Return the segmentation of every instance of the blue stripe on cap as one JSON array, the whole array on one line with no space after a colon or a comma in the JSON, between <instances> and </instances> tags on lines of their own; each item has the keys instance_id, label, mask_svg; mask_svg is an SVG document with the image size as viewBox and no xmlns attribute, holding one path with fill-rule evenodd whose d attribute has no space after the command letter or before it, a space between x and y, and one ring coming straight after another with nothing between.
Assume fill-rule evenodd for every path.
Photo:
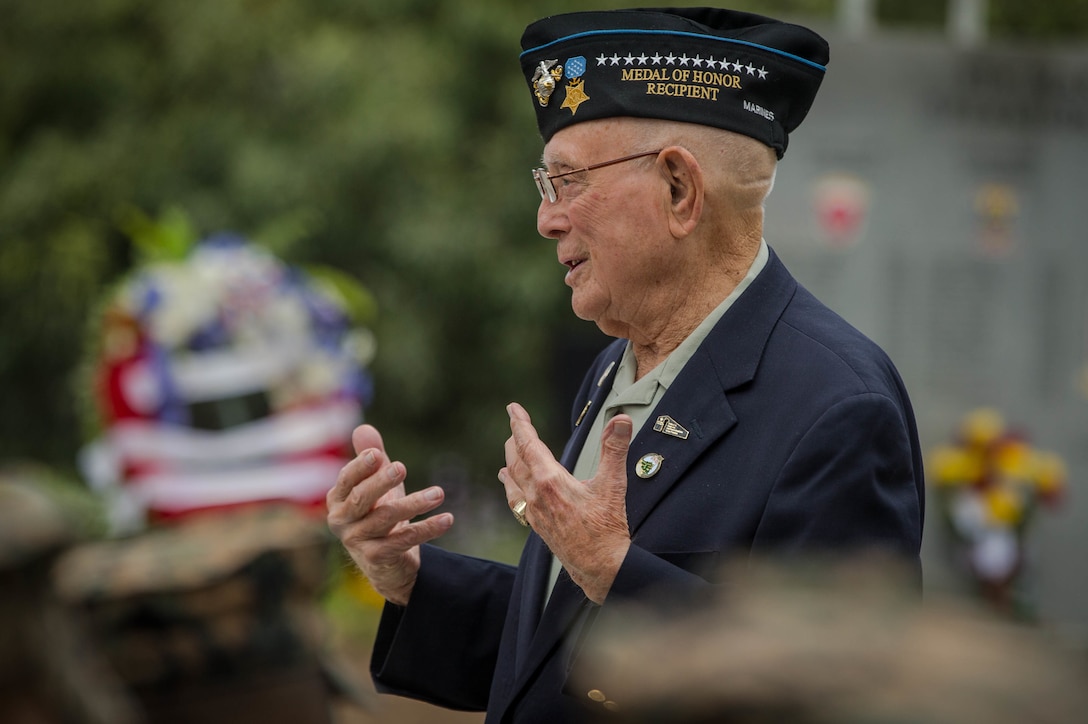
<instances>
[{"instance_id":1,"label":"blue stripe on cap","mask_svg":"<svg viewBox=\"0 0 1088 724\"><path fill-rule=\"evenodd\" d=\"M545 49L556 44L583 37L623 34L659 35L680 36L711 40L752 47L779 55L797 61L826 73L826 66L819 64L797 55L766 46L746 41L683 31L632 29L617 29L613 30L598 30L576 33L524 51L518 57Z\"/></svg>"}]
</instances>

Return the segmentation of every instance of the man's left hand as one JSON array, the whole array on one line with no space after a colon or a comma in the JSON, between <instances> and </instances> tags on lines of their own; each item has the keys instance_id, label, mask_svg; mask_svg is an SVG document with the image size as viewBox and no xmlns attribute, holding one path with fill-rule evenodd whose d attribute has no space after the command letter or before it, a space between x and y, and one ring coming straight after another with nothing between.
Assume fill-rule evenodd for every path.
<instances>
[{"instance_id":1,"label":"man's left hand","mask_svg":"<svg viewBox=\"0 0 1088 724\"><path fill-rule=\"evenodd\" d=\"M625 504L627 485L626 460L633 427L631 417L621 414L611 419L602 431L600 464L594 478L580 482L562 466L539 437L526 410L516 402L507 407L512 433L505 445L506 466L499 471L511 509L522 500L526 501L525 515L533 530L538 533L587 597L599 605L603 602L630 547L630 538Z\"/></svg>"}]
</instances>

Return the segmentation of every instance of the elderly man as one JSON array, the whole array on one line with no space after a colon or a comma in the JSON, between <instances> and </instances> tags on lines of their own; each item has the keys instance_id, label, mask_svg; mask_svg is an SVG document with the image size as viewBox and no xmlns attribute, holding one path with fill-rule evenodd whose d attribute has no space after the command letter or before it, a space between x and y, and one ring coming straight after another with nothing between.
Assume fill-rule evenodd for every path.
<instances>
[{"instance_id":1,"label":"elderly man","mask_svg":"<svg viewBox=\"0 0 1088 724\"><path fill-rule=\"evenodd\" d=\"M808 112L829 57L824 39L804 28L745 13L705 9L577 13L544 19L526 28L521 62L545 143L542 168L533 172L541 197L537 229L555 242L576 313L616 338L587 373L572 413L573 433L558 461L539 439L524 408L511 403L505 467L499 472L512 513L532 530L517 568L467 557L426 544L454 524L448 512L413 520L441 505L443 492L435 487L405 495L405 466L390 459L375 428L363 426L353 435L358 457L346 467L328 497L330 525L387 603L375 644L371 670L379 689L453 708L487 710L487 722L576 722L595 703L613 706L606 692L572 690L567 683L581 643L591 636L595 619L625 601L670 599L674 606L722 583L721 563L726 557L887 550L918 566L923 504L922 469L913 413L898 374L883 352L798 285L762 238L763 206L790 133Z\"/></svg>"}]
</instances>

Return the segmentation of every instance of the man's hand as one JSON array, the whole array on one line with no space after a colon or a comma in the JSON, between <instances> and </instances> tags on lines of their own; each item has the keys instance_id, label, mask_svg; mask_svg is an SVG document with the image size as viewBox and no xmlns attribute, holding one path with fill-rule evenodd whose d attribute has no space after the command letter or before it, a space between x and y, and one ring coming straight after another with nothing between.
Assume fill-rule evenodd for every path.
<instances>
[{"instance_id":1,"label":"man's hand","mask_svg":"<svg viewBox=\"0 0 1088 724\"><path fill-rule=\"evenodd\" d=\"M443 513L412 523L412 519L437 508L445 498L441 487L432 487L406 496L404 484L406 469L402 463L389 461L379 432L371 425L362 425L353 430L352 441L358 456L343 467L336 483L326 496L329 526L378 593L392 603L403 606L407 604L420 566L420 544L441 536L453 525L453 514Z\"/></svg>"},{"instance_id":2,"label":"man's hand","mask_svg":"<svg viewBox=\"0 0 1088 724\"><path fill-rule=\"evenodd\" d=\"M539 437L527 412L517 402L507 406L512 433L505 446L506 465L499 473L511 508L521 500L528 501L525 514L529 522L589 599L599 604L603 602L630 547L630 539L625 502L627 486L626 459L632 433L632 421L628 415L617 415L607 423L602 433L600 462L596 475L588 481L578 481L557 461Z\"/></svg>"}]
</instances>

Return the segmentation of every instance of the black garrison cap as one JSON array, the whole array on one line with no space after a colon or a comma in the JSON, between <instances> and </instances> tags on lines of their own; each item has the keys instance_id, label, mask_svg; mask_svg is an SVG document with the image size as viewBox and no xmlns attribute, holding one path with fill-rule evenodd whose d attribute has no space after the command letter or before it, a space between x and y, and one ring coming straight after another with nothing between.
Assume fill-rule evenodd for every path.
<instances>
[{"instance_id":1,"label":"black garrison cap","mask_svg":"<svg viewBox=\"0 0 1088 724\"><path fill-rule=\"evenodd\" d=\"M533 97L539 129L546 143L560 129L578 122L620 116L666 119L717 127L750 136L775 149L781 159L788 142L788 134L798 126L808 112L825 73L830 51L825 40L810 29L754 14L715 8L665 8L581 12L552 16L528 25L522 37L521 65Z\"/></svg>"}]
</instances>

